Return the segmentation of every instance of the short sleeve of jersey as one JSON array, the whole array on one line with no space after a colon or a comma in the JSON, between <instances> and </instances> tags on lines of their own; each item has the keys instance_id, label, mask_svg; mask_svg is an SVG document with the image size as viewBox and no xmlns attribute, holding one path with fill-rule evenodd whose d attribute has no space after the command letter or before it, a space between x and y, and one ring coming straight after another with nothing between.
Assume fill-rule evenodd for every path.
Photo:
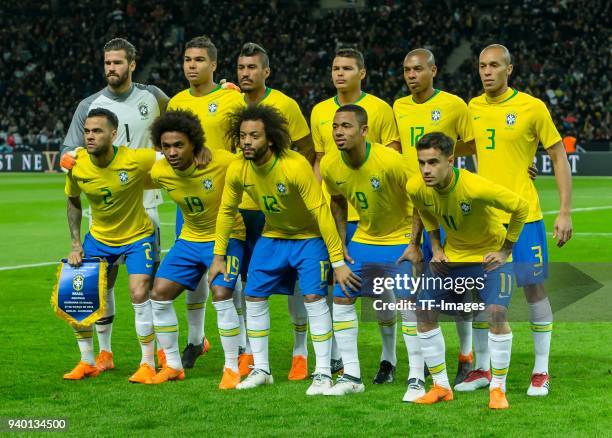
<instances>
[{"instance_id":1,"label":"short sleeve of jersey","mask_svg":"<svg viewBox=\"0 0 612 438\"><path fill-rule=\"evenodd\" d=\"M393 142L399 142L400 140L399 132L396 123L394 113L391 107L386 102L379 108L382 114L380 130L380 142L385 146L386 146Z\"/></svg>"},{"instance_id":2,"label":"short sleeve of jersey","mask_svg":"<svg viewBox=\"0 0 612 438\"><path fill-rule=\"evenodd\" d=\"M286 113L284 114L288 121L289 127L289 131L291 136L291 140L295 142L307 136L310 132L308 125L303 115L299 106L295 100L291 99L286 109Z\"/></svg>"},{"instance_id":3,"label":"short sleeve of jersey","mask_svg":"<svg viewBox=\"0 0 612 438\"><path fill-rule=\"evenodd\" d=\"M535 106L536 108L534 116L535 128L536 134L544 148L547 149L551 147L555 144L562 141L561 137L555 126L549 111L545 104L541 100L537 99Z\"/></svg>"},{"instance_id":4,"label":"short sleeve of jersey","mask_svg":"<svg viewBox=\"0 0 612 438\"><path fill-rule=\"evenodd\" d=\"M460 138L464 142L468 142L474 140L474 136L473 129L470 118L468 108L463 100L458 99L456 106L456 110L459 115L457 119L457 123L456 130Z\"/></svg>"},{"instance_id":5,"label":"short sleeve of jersey","mask_svg":"<svg viewBox=\"0 0 612 438\"><path fill-rule=\"evenodd\" d=\"M140 168L145 171L149 171L155 163L156 159L156 151L153 149L136 149L132 150L134 157L138 163Z\"/></svg>"},{"instance_id":6,"label":"short sleeve of jersey","mask_svg":"<svg viewBox=\"0 0 612 438\"><path fill-rule=\"evenodd\" d=\"M66 175L65 182L65 186L64 190L66 195L69 197L76 197L80 196L81 191L77 184L74 180L71 172Z\"/></svg>"},{"instance_id":7,"label":"short sleeve of jersey","mask_svg":"<svg viewBox=\"0 0 612 438\"><path fill-rule=\"evenodd\" d=\"M319 127L319 116L316 106L311 113L311 133L314 146L315 152L320 153L324 153L325 151L323 141Z\"/></svg>"}]
</instances>

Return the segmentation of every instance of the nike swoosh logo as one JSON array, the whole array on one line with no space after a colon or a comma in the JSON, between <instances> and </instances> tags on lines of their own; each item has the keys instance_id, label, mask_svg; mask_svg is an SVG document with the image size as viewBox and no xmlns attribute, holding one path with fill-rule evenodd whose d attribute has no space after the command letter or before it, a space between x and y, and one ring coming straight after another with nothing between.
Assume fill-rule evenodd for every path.
<instances>
[{"instance_id":1,"label":"nike swoosh logo","mask_svg":"<svg viewBox=\"0 0 612 438\"><path fill-rule=\"evenodd\" d=\"M434 206L434 204L428 204L424 202L424 206L427 207Z\"/></svg>"},{"instance_id":2,"label":"nike swoosh logo","mask_svg":"<svg viewBox=\"0 0 612 438\"><path fill-rule=\"evenodd\" d=\"M146 268L150 268L154 265L151 264L146 264Z\"/></svg>"},{"instance_id":3,"label":"nike swoosh logo","mask_svg":"<svg viewBox=\"0 0 612 438\"><path fill-rule=\"evenodd\" d=\"M481 116L477 116L473 117L473 120L477 120L481 118Z\"/></svg>"},{"instance_id":4,"label":"nike swoosh logo","mask_svg":"<svg viewBox=\"0 0 612 438\"><path fill-rule=\"evenodd\" d=\"M244 184L244 188L246 188L254 186L254 184Z\"/></svg>"},{"instance_id":5,"label":"nike swoosh logo","mask_svg":"<svg viewBox=\"0 0 612 438\"><path fill-rule=\"evenodd\" d=\"M328 123L330 120L324 120L326 121L321 121L320 124L320 126L322 126Z\"/></svg>"},{"instance_id":6,"label":"nike swoosh logo","mask_svg":"<svg viewBox=\"0 0 612 438\"><path fill-rule=\"evenodd\" d=\"M336 184L339 185L346 183L346 181L336 181Z\"/></svg>"},{"instance_id":7,"label":"nike swoosh logo","mask_svg":"<svg viewBox=\"0 0 612 438\"><path fill-rule=\"evenodd\" d=\"M407 114L403 114L399 116L399 118L400 120L406 117L408 117L408 116Z\"/></svg>"},{"instance_id":8,"label":"nike swoosh logo","mask_svg":"<svg viewBox=\"0 0 612 438\"><path fill-rule=\"evenodd\" d=\"M168 193L169 192L176 190L176 188L168 188L166 189Z\"/></svg>"},{"instance_id":9,"label":"nike swoosh logo","mask_svg":"<svg viewBox=\"0 0 612 438\"><path fill-rule=\"evenodd\" d=\"M83 178L82 183L87 183L91 182L91 179L84 179Z\"/></svg>"}]
</instances>

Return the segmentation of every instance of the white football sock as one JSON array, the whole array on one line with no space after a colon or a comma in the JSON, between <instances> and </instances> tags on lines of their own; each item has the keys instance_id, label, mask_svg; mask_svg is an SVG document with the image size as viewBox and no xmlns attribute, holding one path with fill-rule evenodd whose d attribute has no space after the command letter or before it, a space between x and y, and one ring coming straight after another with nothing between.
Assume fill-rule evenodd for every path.
<instances>
[{"instance_id":1,"label":"white football sock","mask_svg":"<svg viewBox=\"0 0 612 438\"><path fill-rule=\"evenodd\" d=\"M338 347L336 338L334 333L332 337L331 359L336 361L342 358ZM325 298L332 317L333 322L333 310L334 306L333 299L333 286L328 286L328 292Z\"/></svg>"},{"instance_id":2,"label":"white football sock","mask_svg":"<svg viewBox=\"0 0 612 438\"><path fill-rule=\"evenodd\" d=\"M235 306L239 321L240 327L239 343L240 347L244 349L246 353L250 354L250 347L248 343L248 339L246 331L246 327L245 312L246 306L244 303L244 296L243 292L244 288L242 281L238 280L236 283L232 298Z\"/></svg>"},{"instance_id":3,"label":"white football sock","mask_svg":"<svg viewBox=\"0 0 612 438\"><path fill-rule=\"evenodd\" d=\"M106 290L106 307L104 315L95 324L99 346L99 350L102 351L112 352L111 344L111 340L114 316L115 314L115 306L114 287Z\"/></svg>"},{"instance_id":4,"label":"white football sock","mask_svg":"<svg viewBox=\"0 0 612 438\"><path fill-rule=\"evenodd\" d=\"M445 342L440 327L426 332L418 332L418 336L421 344L422 353L426 364L432 376L434 383L445 388L450 389L450 385L447 374L445 358Z\"/></svg>"},{"instance_id":5,"label":"white football sock","mask_svg":"<svg viewBox=\"0 0 612 438\"><path fill-rule=\"evenodd\" d=\"M466 320L460 315L455 315L455 323L460 345L460 354L463 356L468 356L472 351L472 320Z\"/></svg>"},{"instance_id":6,"label":"white football sock","mask_svg":"<svg viewBox=\"0 0 612 438\"><path fill-rule=\"evenodd\" d=\"M358 354L358 322L355 304L346 305L333 303L333 325L334 335L338 343L338 349L340 352L344 367L344 373L350 376L360 379L360 366Z\"/></svg>"},{"instance_id":7,"label":"white football sock","mask_svg":"<svg viewBox=\"0 0 612 438\"><path fill-rule=\"evenodd\" d=\"M473 331L473 339L475 359L475 364L474 369L481 369L488 372L490 368L490 358L488 342L489 324L487 320L487 316L486 311L482 311L475 315L472 325Z\"/></svg>"},{"instance_id":8,"label":"white football sock","mask_svg":"<svg viewBox=\"0 0 612 438\"><path fill-rule=\"evenodd\" d=\"M394 314L390 319L382 320L378 319L379 328L382 341L381 363L384 359L389 362L395 367L397 363L396 350L396 320ZM390 315L383 315L387 317Z\"/></svg>"},{"instance_id":9,"label":"white football sock","mask_svg":"<svg viewBox=\"0 0 612 438\"><path fill-rule=\"evenodd\" d=\"M140 343L142 355L141 364L147 364L155 369L154 353L155 351L155 336L153 324L153 319L151 301L147 299L145 302L138 304L133 303L133 306L135 314L135 326L138 339Z\"/></svg>"},{"instance_id":10,"label":"white football sock","mask_svg":"<svg viewBox=\"0 0 612 438\"><path fill-rule=\"evenodd\" d=\"M246 301L247 315L247 330L254 360L254 367L270 373L268 350L270 327L270 317L268 300L262 301Z\"/></svg>"},{"instance_id":11,"label":"white football sock","mask_svg":"<svg viewBox=\"0 0 612 438\"><path fill-rule=\"evenodd\" d=\"M222 345L224 350L225 360L225 367L229 368L233 371L238 372L238 354L240 346L240 323L238 314L237 314L233 299L229 299L222 301L212 301L217 313L217 323Z\"/></svg>"},{"instance_id":12,"label":"white football sock","mask_svg":"<svg viewBox=\"0 0 612 438\"><path fill-rule=\"evenodd\" d=\"M321 299L317 301L309 303L303 303L308 315L308 319L311 329L311 337L316 358L315 374L320 373L331 377L331 370L330 366L331 354L331 338L333 337L331 316L325 299Z\"/></svg>"},{"instance_id":13,"label":"white football sock","mask_svg":"<svg viewBox=\"0 0 612 438\"><path fill-rule=\"evenodd\" d=\"M506 379L510 363L512 342L512 333L498 335L489 333L489 348L491 359L491 369L492 379L490 385L490 389L501 388L504 393L506 390Z\"/></svg>"},{"instance_id":14,"label":"white football sock","mask_svg":"<svg viewBox=\"0 0 612 438\"><path fill-rule=\"evenodd\" d=\"M86 328L80 329L73 329L77 340L78 345L81 355L81 361L93 366L95 363L93 349L93 330L91 326Z\"/></svg>"},{"instance_id":15,"label":"white football sock","mask_svg":"<svg viewBox=\"0 0 612 438\"><path fill-rule=\"evenodd\" d=\"M550 348L553 326L553 314L549 299L548 296L542 300L535 303L528 303L530 316L532 336L534 341L535 361L533 373L548 373L548 369Z\"/></svg>"},{"instance_id":16,"label":"white football sock","mask_svg":"<svg viewBox=\"0 0 612 438\"><path fill-rule=\"evenodd\" d=\"M188 342L194 345L198 345L202 344L205 336L205 331L204 327L205 323L205 313L209 290L208 291L207 275L203 275L198 285L194 291L187 290L186 293L187 315L188 325Z\"/></svg>"},{"instance_id":17,"label":"white football sock","mask_svg":"<svg viewBox=\"0 0 612 438\"><path fill-rule=\"evenodd\" d=\"M308 320L309 316L305 306L304 299L299 289L299 285L296 285L293 295L288 295L288 308L293 324L294 330L294 337L293 356L302 356L307 357L308 353L307 346L307 334Z\"/></svg>"},{"instance_id":18,"label":"white football sock","mask_svg":"<svg viewBox=\"0 0 612 438\"><path fill-rule=\"evenodd\" d=\"M417 335L417 325L415 312L411 310L401 310L402 322L402 334L406 347L408 356L409 368L409 379L416 378L424 381L424 362L419 339Z\"/></svg>"},{"instance_id":19,"label":"white football sock","mask_svg":"<svg viewBox=\"0 0 612 438\"><path fill-rule=\"evenodd\" d=\"M159 301L151 300L152 309L155 333L161 348L165 351L167 366L176 370L183 369L179 352L178 339L178 323L176 313L173 305L173 301Z\"/></svg>"}]
</instances>

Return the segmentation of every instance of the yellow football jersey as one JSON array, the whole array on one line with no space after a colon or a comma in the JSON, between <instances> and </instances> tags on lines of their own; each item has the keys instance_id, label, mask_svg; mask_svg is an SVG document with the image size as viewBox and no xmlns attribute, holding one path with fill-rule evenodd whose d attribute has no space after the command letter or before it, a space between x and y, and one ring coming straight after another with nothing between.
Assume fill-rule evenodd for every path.
<instances>
[{"instance_id":1,"label":"yellow football jersey","mask_svg":"<svg viewBox=\"0 0 612 438\"><path fill-rule=\"evenodd\" d=\"M527 174L527 168L533 162L539 142L547 149L562 140L544 103L540 100L522 92L509 88L504 94L494 99L489 98L484 94L472 99L468 106L473 127L478 159L478 174L517 193L529 203L530 209L527 223L542 219L542 215L538 195L533 182ZM499 212L502 222L507 223L509 215Z\"/></svg>"},{"instance_id":2,"label":"yellow football jersey","mask_svg":"<svg viewBox=\"0 0 612 438\"><path fill-rule=\"evenodd\" d=\"M400 140L392 109L384 100L362 91L361 97L354 104L358 105L365 109L368 115L368 134L366 139L371 143L378 143L386 146L393 142ZM319 103L314 107L311 113L311 130L315 151L319 153L328 153L338 150L333 138L333 120L337 109L341 106L336 96ZM349 203L348 221L359 221L359 216L356 210ZM327 199L328 193L324 187L324 193Z\"/></svg>"},{"instance_id":3,"label":"yellow football jersey","mask_svg":"<svg viewBox=\"0 0 612 438\"><path fill-rule=\"evenodd\" d=\"M433 132L441 132L455 140L460 137L465 142L473 140L474 137L466 103L458 96L436 89L433 95L423 103L416 103L411 96L406 96L396 100L393 106L393 110L399 133L402 147L402 154L408 160L410 168L414 173L418 173L419 169L416 148L417 142L426 134Z\"/></svg>"},{"instance_id":4,"label":"yellow football jersey","mask_svg":"<svg viewBox=\"0 0 612 438\"><path fill-rule=\"evenodd\" d=\"M152 235L154 230L150 220L143 207L144 182L156 159L156 152L152 149L131 149L125 146L114 147L116 155L107 167L98 167L92 162L85 148L77 152L76 163L66 177L65 192L68 197L76 197L84 192L90 204L92 215L91 234L97 241L110 246L123 246Z\"/></svg>"},{"instance_id":5,"label":"yellow football jersey","mask_svg":"<svg viewBox=\"0 0 612 438\"><path fill-rule=\"evenodd\" d=\"M151 180L157 187L165 189L174 202L180 207L185 221L179 238L194 242L207 242L214 241L217 215L225 182L225 176L230 163L238 158L235 154L220 149L216 149L212 151L212 159L205 169L198 169L193 165L184 171L175 170L165 159L157 161L150 172ZM246 231L241 214L237 213L235 219L231 237L236 239L245 240Z\"/></svg>"},{"instance_id":6,"label":"yellow football jersey","mask_svg":"<svg viewBox=\"0 0 612 438\"><path fill-rule=\"evenodd\" d=\"M305 137L310 134L310 130L306 121L298 104L295 100L278 90L266 87L266 91L264 96L258 104L271 106L278 110L287 119L290 136L292 141L295 142Z\"/></svg>"},{"instance_id":7,"label":"yellow football jersey","mask_svg":"<svg viewBox=\"0 0 612 438\"><path fill-rule=\"evenodd\" d=\"M412 216L412 204L405 189L410 176L407 161L399 158L396 152L382 145L368 142L366 146L366 160L358 170L350 167L344 159L344 154L337 151L325 155L321 161L320 169L323 180L330 195L343 195L359 214L359 222L353 238L355 242L377 245L396 245L409 243L411 234Z\"/></svg>"},{"instance_id":8,"label":"yellow football jersey","mask_svg":"<svg viewBox=\"0 0 612 438\"><path fill-rule=\"evenodd\" d=\"M214 89L204 96L197 97L192 95L190 89L180 92L170 99L166 110L172 110L176 109L189 110L198 116L204 130L206 146L211 149L220 149L231 150L231 145L227 140L226 135L229 125L229 120L228 115L236 110L244 106L243 96L237 91L230 89L224 89L218 84Z\"/></svg>"},{"instance_id":9,"label":"yellow football jersey","mask_svg":"<svg viewBox=\"0 0 612 438\"><path fill-rule=\"evenodd\" d=\"M386 102L379 98L368 93L362 92L361 96L354 104L358 105L365 109L368 115L368 130L367 140L372 143L379 143L386 146L393 142L400 140L394 117L392 108ZM328 153L338 149L333 139L333 130L332 125L336 110L341 106L336 96L319 103L313 108L311 115L311 128L313 141L316 152L323 153Z\"/></svg>"},{"instance_id":10,"label":"yellow football jersey","mask_svg":"<svg viewBox=\"0 0 612 438\"><path fill-rule=\"evenodd\" d=\"M517 241L527 216L529 207L526 201L513 192L480 176L463 169L453 168L453 178L447 188L439 190L426 186L420 174L412 177L407 184L407 190L415 206L418 210L427 231L438 229L441 224L446 234L444 250L450 262L482 262L485 254L500 250L505 238L513 242ZM510 223L507 231L498 217L494 212L497 208L516 215Z\"/></svg>"},{"instance_id":11,"label":"yellow football jersey","mask_svg":"<svg viewBox=\"0 0 612 438\"><path fill-rule=\"evenodd\" d=\"M279 157L274 155L265 165L257 166L243 158L233 162L228 169L222 201L217 222L217 230L215 254L225 254L227 246L227 236L243 192L248 193L265 215L266 221L262 235L266 237L282 239L305 239L323 236L332 262L343 260L343 248L328 206L323 197L321 189L307 160L297 152L289 150Z\"/></svg>"},{"instance_id":12,"label":"yellow football jersey","mask_svg":"<svg viewBox=\"0 0 612 438\"><path fill-rule=\"evenodd\" d=\"M288 128L291 139L294 143L310 134L310 130L306 121L297 102L293 99L278 90L267 87L265 95L259 104L264 105L268 105L278 110L288 120ZM248 196L244 196L243 201L240 206L241 209L258 210L259 208L255 202Z\"/></svg>"}]
</instances>

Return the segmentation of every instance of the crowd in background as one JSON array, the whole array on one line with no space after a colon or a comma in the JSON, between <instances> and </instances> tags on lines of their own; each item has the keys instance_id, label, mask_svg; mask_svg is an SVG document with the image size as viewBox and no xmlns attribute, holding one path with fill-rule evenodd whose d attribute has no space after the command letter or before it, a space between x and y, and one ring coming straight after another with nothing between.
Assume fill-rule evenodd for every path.
<instances>
[{"instance_id":1,"label":"crowd in background","mask_svg":"<svg viewBox=\"0 0 612 438\"><path fill-rule=\"evenodd\" d=\"M145 2L84 0L72 2L26 0L3 6L0 18L0 151L58 149L78 102L104 87L102 47L106 41L118 36L128 38L138 49L136 81L155 84L170 96L189 86L183 77L181 64L184 42L194 36L205 34L211 37L219 49L217 77L235 81L235 63L241 44L254 40L269 51L272 72L268 84L295 98L307 116L316 103L335 94L329 70L337 47L348 46L357 48L365 54L367 74L363 89L390 102L408 92L402 77L402 60L411 48L426 47L434 51L439 71L435 86L459 95L467 101L482 92L477 72L477 56L482 47L493 42L505 43L513 55L514 72L511 79L512 86L543 99L547 104L562 135L573 135L581 143L610 140L610 51L612 35L606 16L610 16L610 3L603 0L524 0L520 3L468 4L459 1L373 2L365 9L322 10L318 1L269 1L229 2L197 0ZM471 54L451 75L446 67L449 56L463 42Z\"/></svg>"}]
</instances>

